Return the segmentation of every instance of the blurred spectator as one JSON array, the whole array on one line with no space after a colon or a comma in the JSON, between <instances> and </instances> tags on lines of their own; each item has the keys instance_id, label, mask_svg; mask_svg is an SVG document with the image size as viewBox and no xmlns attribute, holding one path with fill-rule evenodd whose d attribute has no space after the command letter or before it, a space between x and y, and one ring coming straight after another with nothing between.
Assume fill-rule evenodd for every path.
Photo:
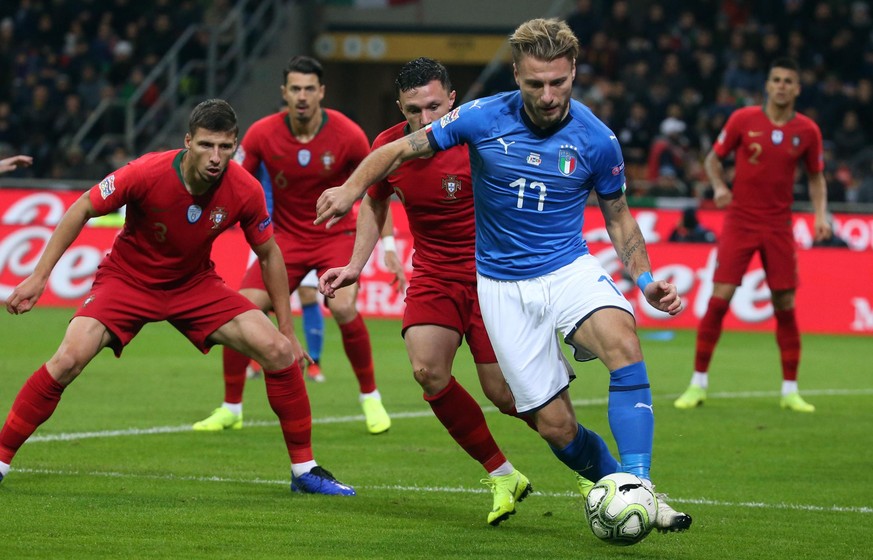
<instances>
[{"instance_id":1,"label":"blurred spectator","mask_svg":"<svg viewBox=\"0 0 873 560\"><path fill-rule=\"evenodd\" d=\"M705 227L699 223L697 215L697 209L694 207L686 207L682 213L679 223L669 237L669 241L674 242L699 243L716 243L716 237L713 231Z\"/></svg>"},{"instance_id":2,"label":"blurred spectator","mask_svg":"<svg viewBox=\"0 0 873 560\"><path fill-rule=\"evenodd\" d=\"M840 126L834 131L832 136L834 145L836 158L842 161L846 161L856 154L868 144L868 136L861 127L858 115L854 110L849 110L844 113Z\"/></svg>"},{"instance_id":3,"label":"blurred spectator","mask_svg":"<svg viewBox=\"0 0 873 560\"><path fill-rule=\"evenodd\" d=\"M22 132L20 118L12 112L10 102L0 100L0 144L12 146L20 146L22 139Z\"/></svg>"},{"instance_id":4,"label":"blurred spectator","mask_svg":"<svg viewBox=\"0 0 873 560\"><path fill-rule=\"evenodd\" d=\"M593 0L577 0L575 4L575 9L567 16L566 21L568 25L574 33L579 41L582 48L585 49L590 45L593 34L602 28L601 20L595 11Z\"/></svg>"},{"instance_id":5,"label":"blurred spectator","mask_svg":"<svg viewBox=\"0 0 873 560\"><path fill-rule=\"evenodd\" d=\"M650 194L657 196L683 196L689 193L685 182L686 160L688 141L684 134L687 127L686 123L674 117L668 117L660 125L660 134L651 145L648 158L646 179L652 184Z\"/></svg>"},{"instance_id":6,"label":"blurred spectator","mask_svg":"<svg viewBox=\"0 0 873 560\"><path fill-rule=\"evenodd\" d=\"M81 99L77 93L70 93L64 98L63 108L58 114L51 128L52 134L55 142L62 148L69 146L73 136L77 133L84 123L86 118L86 114L82 106Z\"/></svg>"},{"instance_id":7,"label":"blurred spectator","mask_svg":"<svg viewBox=\"0 0 873 560\"><path fill-rule=\"evenodd\" d=\"M94 110L98 105L101 99L103 89L108 83L97 71L96 66L92 63L86 63L82 68L76 91L79 95L81 99L83 108L89 112Z\"/></svg>"},{"instance_id":8,"label":"blurred spectator","mask_svg":"<svg viewBox=\"0 0 873 560\"><path fill-rule=\"evenodd\" d=\"M761 65L758 54L754 49L746 48L742 53L739 63L735 66L731 67L726 71L724 79L724 85L736 96L748 99L752 97L763 89L766 78L766 74Z\"/></svg>"},{"instance_id":9,"label":"blurred spectator","mask_svg":"<svg viewBox=\"0 0 873 560\"><path fill-rule=\"evenodd\" d=\"M108 71L108 81L116 88L123 86L128 79L134 66L133 55L134 48L132 43L123 40L116 43L112 49L112 62Z\"/></svg>"},{"instance_id":10,"label":"blurred spectator","mask_svg":"<svg viewBox=\"0 0 873 560\"><path fill-rule=\"evenodd\" d=\"M645 169L648 152L654 137L653 126L648 116L646 105L638 101L631 105L629 114L623 125L614 130L617 134L621 145L625 161L627 178L631 181L645 179Z\"/></svg>"}]
</instances>

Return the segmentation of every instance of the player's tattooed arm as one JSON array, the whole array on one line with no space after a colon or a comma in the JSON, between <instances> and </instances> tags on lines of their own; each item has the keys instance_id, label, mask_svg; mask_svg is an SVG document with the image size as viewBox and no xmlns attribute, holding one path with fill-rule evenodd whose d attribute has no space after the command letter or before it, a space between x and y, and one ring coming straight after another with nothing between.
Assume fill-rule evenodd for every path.
<instances>
[{"instance_id":1,"label":"player's tattooed arm","mask_svg":"<svg viewBox=\"0 0 873 560\"><path fill-rule=\"evenodd\" d=\"M432 152L427 136L426 130L422 128L410 134L406 138L410 150L419 155L426 155L421 152L429 153Z\"/></svg>"},{"instance_id":2,"label":"player's tattooed arm","mask_svg":"<svg viewBox=\"0 0 873 560\"><path fill-rule=\"evenodd\" d=\"M607 231L618 255L627 271L635 277L644 272L650 270L650 264L645 245L645 241L638 224L630 212L625 195L612 199L600 199L600 207L605 219Z\"/></svg>"}]
</instances>

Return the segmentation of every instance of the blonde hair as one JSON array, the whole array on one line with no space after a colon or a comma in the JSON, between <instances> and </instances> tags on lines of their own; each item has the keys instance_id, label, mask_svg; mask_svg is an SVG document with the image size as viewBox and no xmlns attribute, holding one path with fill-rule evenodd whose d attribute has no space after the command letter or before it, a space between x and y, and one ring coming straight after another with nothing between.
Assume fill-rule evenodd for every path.
<instances>
[{"instance_id":1,"label":"blonde hair","mask_svg":"<svg viewBox=\"0 0 873 560\"><path fill-rule=\"evenodd\" d=\"M509 38L509 44L512 50L513 61L518 64L523 57L528 56L545 61L550 61L566 56L573 64L579 53L579 42L574 33L565 22L556 18L547 19L537 18L522 23Z\"/></svg>"}]
</instances>

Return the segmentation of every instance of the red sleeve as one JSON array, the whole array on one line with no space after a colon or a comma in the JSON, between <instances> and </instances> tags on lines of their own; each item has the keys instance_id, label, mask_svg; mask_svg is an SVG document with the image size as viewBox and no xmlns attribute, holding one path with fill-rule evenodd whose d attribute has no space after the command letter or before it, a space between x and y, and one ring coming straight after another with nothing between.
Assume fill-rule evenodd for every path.
<instances>
[{"instance_id":1,"label":"red sleeve","mask_svg":"<svg viewBox=\"0 0 873 560\"><path fill-rule=\"evenodd\" d=\"M98 215L103 215L114 211L127 204L140 180L136 160L108 175L99 183L91 188L89 192L89 198Z\"/></svg>"},{"instance_id":2,"label":"red sleeve","mask_svg":"<svg viewBox=\"0 0 873 560\"><path fill-rule=\"evenodd\" d=\"M713 146L713 150L719 158L724 158L737 147L742 136L743 122L741 115L742 111L736 111L731 114Z\"/></svg>"}]
</instances>

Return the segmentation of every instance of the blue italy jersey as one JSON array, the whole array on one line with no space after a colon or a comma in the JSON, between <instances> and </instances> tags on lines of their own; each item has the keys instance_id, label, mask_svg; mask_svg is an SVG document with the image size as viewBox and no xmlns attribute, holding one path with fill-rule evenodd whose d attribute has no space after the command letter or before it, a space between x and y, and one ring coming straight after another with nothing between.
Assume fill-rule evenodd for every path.
<instances>
[{"instance_id":1,"label":"blue italy jersey","mask_svg":"<svg viewBox=\"0 0 873 560\"><path fill-rule=\"evenodd\" d=\"M428 138L433 150L444 150L458 144L468 144L473 184L476 224L476 256L478 273L497 280L517 280L538 277L558 269L589 252L582 234L583 210L592 188L602 198L618 198L623 192L625 182L623 157L616 137L586 106L571 100L568 118L548 130L538 129L524 111L520 91L514 91L476 100L460 106L429 126Z\"/></svg>"}]
</instances>

